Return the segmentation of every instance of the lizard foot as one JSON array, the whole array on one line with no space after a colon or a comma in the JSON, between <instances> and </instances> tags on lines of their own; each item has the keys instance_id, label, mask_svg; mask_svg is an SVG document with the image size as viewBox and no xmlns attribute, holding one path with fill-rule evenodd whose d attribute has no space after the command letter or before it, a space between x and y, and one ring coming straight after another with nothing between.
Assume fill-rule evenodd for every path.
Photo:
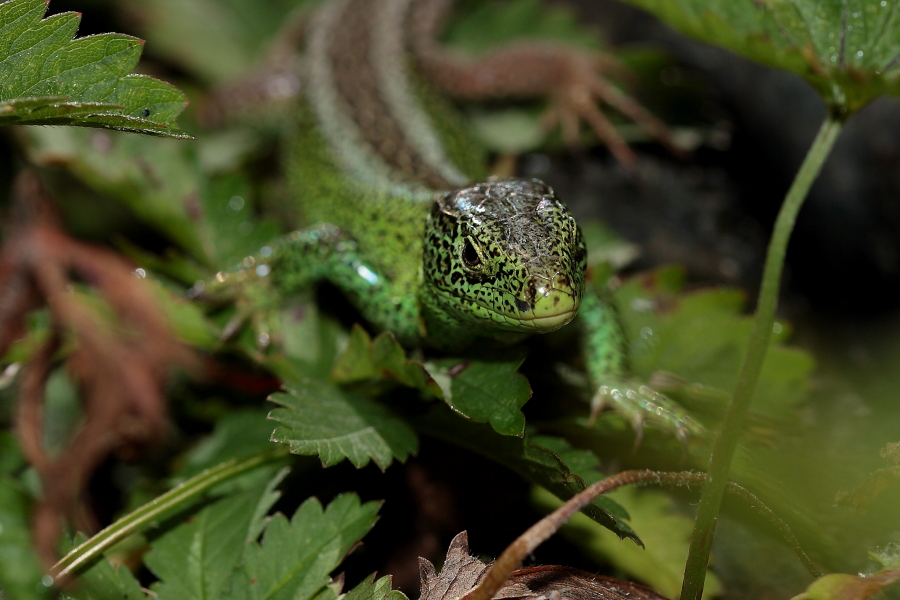
<instances>
[{"instance_id":1,"label":"lizard foot","mask_svg":"<svg viewBox=\"0 0 900 600\"><path fill-rule=\"evenodd\" d=\"M637 160L635 154L600 108L603 103L615 109L641 127L645 132L665 146L676 155L683 155L685 151L676 144L670 131L635 99L622 91L602 74L606 72L629 78L630 73L619 63L607 55L590 55L574 54L569 57L568 73L551 96L551 102L542 117L542 125L547 131L559 125L565 144L574 148L579 146L580 123L585 122L624 167L632 168Z\"/></svg>"},{"instance_id":2,"label":"lizard foot","mask_svg":"<svg viewBox=\"0 0 900 600\"><path fill-rule=\"evenodd\" d=\"M679 440L685 445L691 436L701 436L705 429L681 407L671 399L646 385L630 383L623 383L619 385L603 385L598 388L591 401L591 422L605 408L610 408L619 414L631 424L636 433L635 448L639 446L642 439L644 422L649 421L675 433Z\"/></svg>"},{"instance_id":3,"label":"lizard foot","mask_svg":"<svg viewBox=\"0 0 900 600\"><path fill-rule=\"evenodd\" d=\"M275 341L274 337L279 328L277 324L278 310L281 305L279 297L267 277L269 270L267 265L246 264L233 270L219 272L213 279L199 283L188 291L188 296L215 304L234 304L235 313L224 326L219 337L221 343L234 338L249 322L257 350L262 353Z\"/></svg>"}]
</instances>

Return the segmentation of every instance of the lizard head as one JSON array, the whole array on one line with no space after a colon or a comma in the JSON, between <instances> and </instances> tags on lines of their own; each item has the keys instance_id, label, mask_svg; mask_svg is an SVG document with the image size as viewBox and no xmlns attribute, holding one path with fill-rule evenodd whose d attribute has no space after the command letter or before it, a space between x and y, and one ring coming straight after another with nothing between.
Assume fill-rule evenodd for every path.
<instances>
[{"instance_id":1,"label":"lizard head","mask_svg":"<svg viewBox=\"0 0 900 600\"><path fill-rule=\"evenodd\" d=\"M586 265L586 247L580 231L574 219L549 186L537 180L491 179L456 190L436 201L427 220L423 268L425 291L444 310L462 320L497 330L528 333L548 332L563 326L575 316L583 294Z\"/></svg>"}]
</instances>

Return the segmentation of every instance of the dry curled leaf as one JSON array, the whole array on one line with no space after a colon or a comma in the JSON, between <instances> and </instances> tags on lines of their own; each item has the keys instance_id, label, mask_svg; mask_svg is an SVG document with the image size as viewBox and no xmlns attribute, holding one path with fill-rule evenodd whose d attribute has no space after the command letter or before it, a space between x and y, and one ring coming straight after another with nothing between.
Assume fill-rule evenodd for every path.
<instances>
[{"instance_id":1,"label":"dry curled leaf","mask_svg":"<svg viewBox=\"0 0 900 600\"><path fill-rule=\"evenodd\" d=\"M420 557L420 600L501 600L515 598L527 600L661 600L665 597L639 584L593 574L562 566L519 568L523 560L541 544L555 534L566 521L600 495L624 485L689 485L706 481L706 474L690 472L665 472L646 470L625 471L596 482L577 494L514 540L494 562L487 564L469 554L467 532L459 533L451 543L442 571L438 573L428 560ZM819 572L800 547L788 526L752 494L739 486L732 484L730 489L742 496L753 506L778 523L787 540L807 567L818 577Z\"/></svg>"},{"instance_id":2,"label":"dry curled leaf","mask_svg":"<svg viewBox=\"0 0 900 600\"><path fill-rule=\"evenodd\" d=\"M556 598L564 600L664 600L663 596L639 584L598 575L563 566L540 566L515 570L493 598L497 600L520 598L524 600L538 600L542 598ZM463 597L483 581L491 565L483 562L469 553L467 532L463 531L454 538L450 545L444 565L440 573L436 573L434 566L427 559L419 558L421 583L420 600L456 600Z\"/></svg>"},{"instance_id":3,"label":"dry curled leaf","mask_svg":"<svg viewBox=\"0 0 900 600\"><path fill-rule=\"evenodd\" d=\"M113 451L148 446L160 440L165 425L166 405L161 389L170 365L188 362L189 353L177 343L151 293L127 262L110 251L74 240L58 228L52 216L51 203L34 172L20 174L13 190L14 224L0 254L0 356L27 332L26 317L34 310L45 306L50 317L49 335L24 363L19 384L15 426L24 454L42 478L43 497L33 517L35 542L44 560L51 562L64 517L86 530L96 529L96 522L84 497L85 484L96 466ZM53 457L43 447L43 406L46 382L63 349L65 367L79 389L85 419L67 447Z\"/></svg>"}]
</instances>

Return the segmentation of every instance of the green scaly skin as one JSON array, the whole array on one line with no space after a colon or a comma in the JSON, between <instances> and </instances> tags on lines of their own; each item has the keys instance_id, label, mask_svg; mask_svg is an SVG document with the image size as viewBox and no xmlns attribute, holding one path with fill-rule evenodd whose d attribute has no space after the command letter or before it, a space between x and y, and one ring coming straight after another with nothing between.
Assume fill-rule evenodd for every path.
<instances>
[{"instance_id":1,"label":"green scaly skin","mask_svg":"<svg viewBox=\"0 0 900 600\"><path fill-rule=\"evenodd\" d=\"M482 339L514 344L530 334L552 331L570 322L579 311L595 412L608 402L638 428L646 417L663 424L682 437L699 431L699 426L668 400L648 388L627 383L622 331L611 307L585 286L586 248L577 223L550 187L536 180L484 179L483 154L463 133L450 109L413 75L409 53L372 67L373 58L391 52L379 47L377 37L359 42L371 29L390 29L385 0L330 0L311 23L306 96L298 112L297 133L288 162L289 182L311 227L294 232L251 260L253 267L218 275L224 286L245 285L258 310L278 306L284 297L324 279L339 287L373 327L391 331L406 347L427 347L458 353ZM388 100L372 101L372 93L384 93ZM370 102L361 111L362 97Z\"/></svg>"}]
</instances>

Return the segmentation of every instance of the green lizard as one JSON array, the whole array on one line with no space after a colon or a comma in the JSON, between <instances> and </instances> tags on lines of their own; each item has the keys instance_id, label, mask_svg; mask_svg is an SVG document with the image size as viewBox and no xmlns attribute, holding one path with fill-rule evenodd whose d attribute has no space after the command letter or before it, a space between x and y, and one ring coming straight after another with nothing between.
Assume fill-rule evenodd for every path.
<instances>
[{"instance_id":1,"label":"green lizard","mask_svg":"<svg viewBox=\"0 0 900 600\"><path fill-rule=\"evenodd\" d=\"M630 420L638 431L647 416L665 424L683 438L700 427L673 403L646 386L628 384L622 334L614 312L585 281L586 247L576 222L551 188L537 180L485 178L483 154L462 132L434 86L465 98L503 96L551 96L550 121L561 124L566 138L577 137L578 120L586 120L623 163L631 163L634 156L596 106L599 99L611 104L662 139L666 129L598 74L604 61L570 48L543 43L507 47L475 61L449 52L432 41L450 5L450 0L330 0L321 5L309 23L297 133L288 162L288 178L307 222L315 225L295 232L244 263L243 270L219 273L217 280L227 288L241 287L256 308L278 304L279 298L324 279L338 286L372 326L393 332L403 345L458 352L483 339L513 344L530 334L553 331L569 323L578 312L595 411L608 403ZM413 66L428 74L429 84L423 83Z\"/></svg>"}]
</instances>

